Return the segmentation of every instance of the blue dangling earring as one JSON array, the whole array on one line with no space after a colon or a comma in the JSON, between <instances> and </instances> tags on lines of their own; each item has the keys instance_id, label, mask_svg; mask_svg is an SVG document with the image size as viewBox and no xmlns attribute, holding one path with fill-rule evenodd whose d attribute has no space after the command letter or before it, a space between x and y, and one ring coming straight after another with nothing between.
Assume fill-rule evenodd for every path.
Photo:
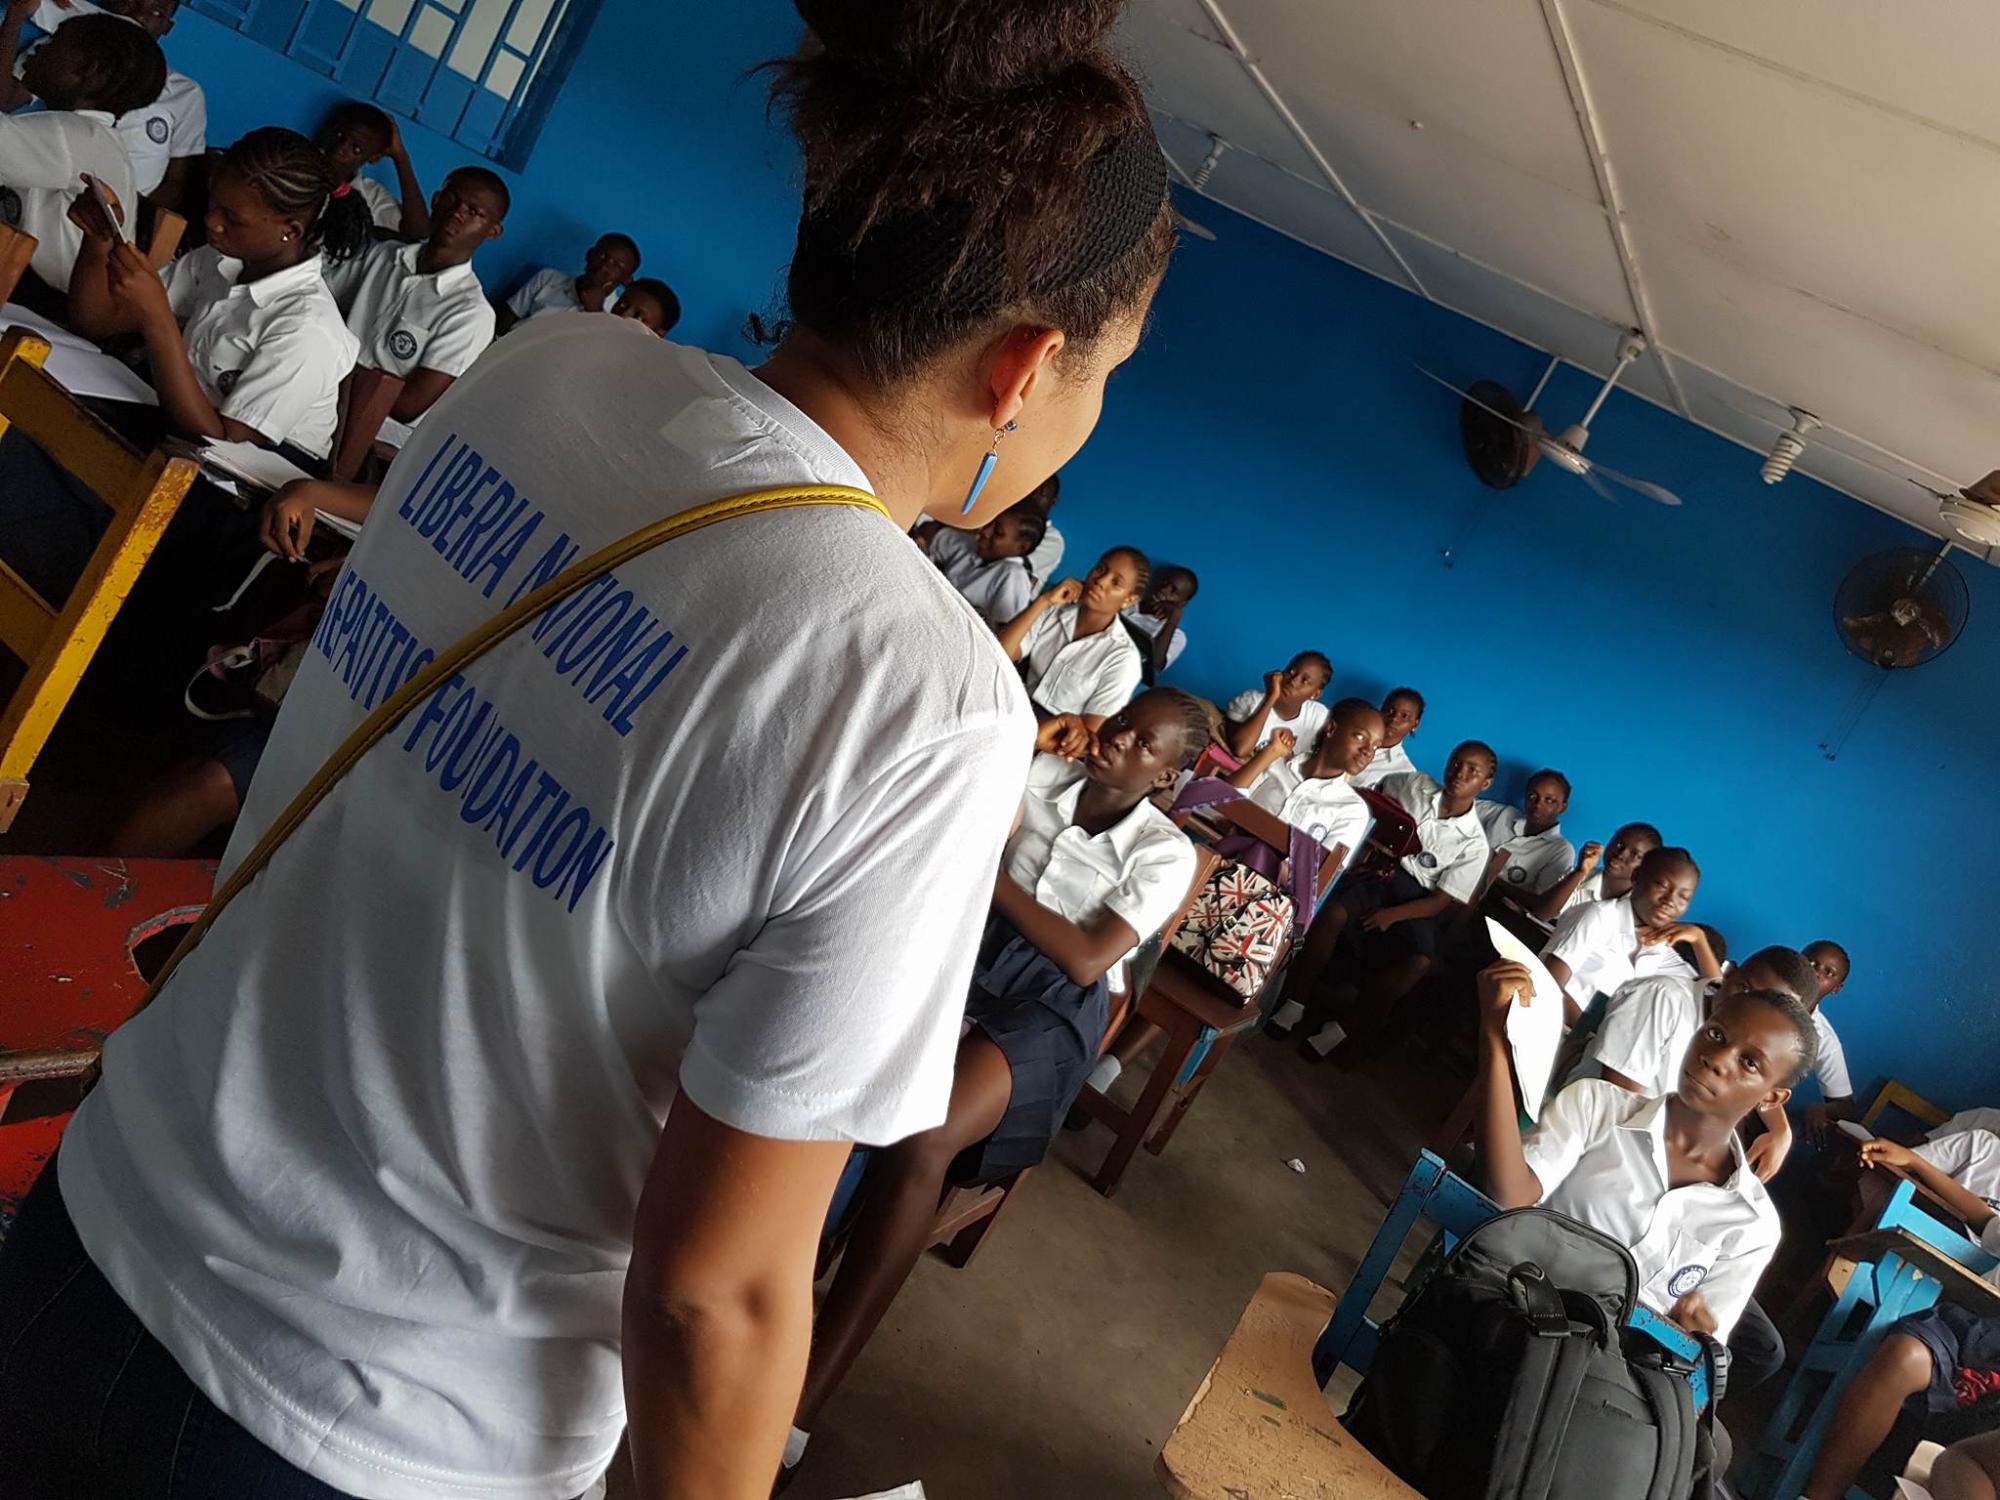
<instances>
[{"instance_id":1,"label":"blue dangling earring","mask_svg":"<svg viewBox=\"0 0 2000 1500\"><path fill-rule=\"evenodd\" d=\"M1004 427L995 431L991 449L982 459L961 507L961 515L968 514L975 505L998 460L997 448L1000 440L1007 433L1015 430L1016 423L1010 420Z\"/></svg>"}]
</instances>

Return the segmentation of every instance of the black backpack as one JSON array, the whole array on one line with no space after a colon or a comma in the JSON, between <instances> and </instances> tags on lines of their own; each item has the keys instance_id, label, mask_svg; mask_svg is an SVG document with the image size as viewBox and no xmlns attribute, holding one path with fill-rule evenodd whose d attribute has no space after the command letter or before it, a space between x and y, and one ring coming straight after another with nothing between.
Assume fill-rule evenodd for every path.
<instances>
[{"instance_id":1,"label":"black backpack","mask_svg":"<svg viewBox=\"0 0 2000 1500\"><path fill-rule=\"evenodd\" d=\"M1383 1327L1375 1357L1343 1420L1351 1433L1392 1471L1431 1500L1687 1500L1709 1494L1710 1443L1693 1410L1686 1366L1649 1337L1625 1327L1637 1297L1638 1272L1626 1247L1562 1215L1534 1208L1501 1213L1466 1235L1437 1270Z\"/></svg>"}]
</instances>

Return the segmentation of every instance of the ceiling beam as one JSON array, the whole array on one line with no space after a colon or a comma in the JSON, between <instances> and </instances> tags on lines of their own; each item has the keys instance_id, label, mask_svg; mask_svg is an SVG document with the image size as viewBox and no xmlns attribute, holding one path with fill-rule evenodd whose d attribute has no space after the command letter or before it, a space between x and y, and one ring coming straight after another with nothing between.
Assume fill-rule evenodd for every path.
<instances>
[{"instance_id":1,"label":"ceiling beam","mask_svg":"<svg viewBox=\"0 0 2000 1500\"><path fill-rule=\"evenodd\" d=\"M1250 52L1216 0L1198 0L1201 7L1241 67L1313 161L1338 196L1361 219L1405 277L1411 287L1428 300L1436 300L1372 212L1360 202L1290 108Z\"/></svg>"},{"instance_id":2,"label":"ceiling beam","mask_svg":"<svg viewBox=\"0 0 2000 1500\"><path fill-rule=\"evenodd\" d=\"M1619 190L1569 25L1559 0L1540 0L1541 8L1596 181L1638 327L1653 352L1681 416L1692 418L1690 407L1659 330L1649 294L1643 282Z\"/></svg>"}]
</instances>

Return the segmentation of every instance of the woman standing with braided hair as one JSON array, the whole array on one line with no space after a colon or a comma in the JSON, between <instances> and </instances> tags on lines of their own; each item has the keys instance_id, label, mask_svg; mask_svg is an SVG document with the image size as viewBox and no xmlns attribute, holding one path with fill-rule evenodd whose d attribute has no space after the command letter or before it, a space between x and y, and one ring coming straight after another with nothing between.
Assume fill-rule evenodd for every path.
<instances>
[{"instance_id":1,"label":"woman standing with braided hair","mask_svg":"<svg viewBox=\"0 0 2000 1500\"><path fill-rule=\"evenodd\" d=\"M881 501L746 515L666 544L442 683L338 784L105 1053L104 1072L0 1251L0 1473L52 1493L159 1494L156 1478L121 1467L196 1442L205 1461L259 1463L257 1495L568 1498L603 1471L626 1427L646 1500L765 1500L802 1384L818 1234L848 1149L929 1131L945 1119L971 967L1035 736L1025 692L987 627L904 536L919 516L979 527L1072 457L1097 421L1107 374L1132 352L1173 241L1164 164L1136 86L1105 47L1115 0L797 0L816 42L776 74L804 160L805 205L789 275L792 333L757 371L596 317L538 318L493 348L439 401L391 469L283 709L226 859L232 867L389 686L573 559L685 507L771 485L852 486Z\"/></svg>"},{"instance_id":2,"label":"woman standing with braided hair","mask_svg":"<svg viewBox=\"0 0 2000 1500\"><path fill-rule=\"evenodd\" d=\"M358 348L323 280L323 255L348 258L365 246L366 224L360 210L331 197L337 184L322 152L302 134L273 126L248 133L226 152L212 175L204 246L172 263L163 282L136 245L109 232L104 220L74 214L86 234L69 287L72 324L90 337L133 332L144 337L163 413L171 430L189 438L246 441L269 447L291 446L316 459L329 454L338 418L338 387L353 365Z\"/></svg>"}]
</instances>

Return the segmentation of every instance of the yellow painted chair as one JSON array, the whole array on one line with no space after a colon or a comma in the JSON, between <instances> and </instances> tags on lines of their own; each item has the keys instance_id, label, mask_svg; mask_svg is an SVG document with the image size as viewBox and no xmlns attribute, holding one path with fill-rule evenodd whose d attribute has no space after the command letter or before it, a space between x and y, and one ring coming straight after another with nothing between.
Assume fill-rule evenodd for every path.
<instances>
[{"instance_id":1,"label":"yellow painted chair","mask_svg":"<svg viewBox=\"0 0 2000 1500\"><path fill-rule=\"evenodd\" d=\"M49 352L48 342L18 328L0 336L0 438L14 427L107 504L114 514L65 601L46 601L10 568L0 562L0 641L27 669L0 716L0 833L9 829L28 790L28 774L100 643L195 478L197 467L190 459L140 453L87 411L41 367Z\"/></svg>"}]
</instances>

